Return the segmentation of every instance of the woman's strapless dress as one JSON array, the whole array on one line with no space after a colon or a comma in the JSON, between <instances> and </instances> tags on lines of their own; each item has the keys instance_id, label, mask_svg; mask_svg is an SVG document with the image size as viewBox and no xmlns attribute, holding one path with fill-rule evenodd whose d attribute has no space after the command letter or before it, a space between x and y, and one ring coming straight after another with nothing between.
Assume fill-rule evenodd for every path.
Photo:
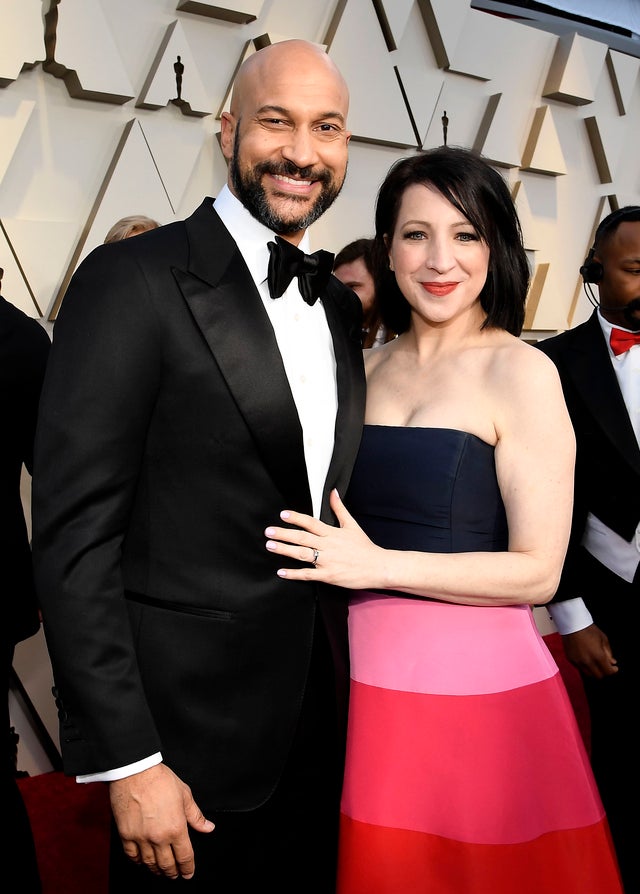
<instances>
[{"instance_id":1,"label":"woman's strapless dress","mask_svg":"<svg viewBox=\"0 0 640 894\"><path fill-rule=\"evenodd\" d=\"M531 608L524 605L481 607L451 604L384 591L354 593L350 606L351 692L345 778L342 794L338 894L621 894L622 890L607 823L575 716L557 667L536 626ZM493 447L473 435L449 429L366 426L346 501L349 509L375 543L388 548L437 552L500 551L507 549L507 522L496 476Z\"/></svg>"}]
</instances>

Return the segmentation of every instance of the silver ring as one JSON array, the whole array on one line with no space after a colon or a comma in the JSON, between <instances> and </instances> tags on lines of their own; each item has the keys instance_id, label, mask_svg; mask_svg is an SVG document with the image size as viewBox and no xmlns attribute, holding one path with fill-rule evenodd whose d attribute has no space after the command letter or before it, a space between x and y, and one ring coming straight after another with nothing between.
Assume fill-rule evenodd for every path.
<instances>
[{"instance_id":1,"label":"silver ring","mask_svg":"<svg viewBox=\"0 0 640 894\"><path fill-rule=\"evenodd\" d=\"M315 568L320 554L318 549L313 548L313 556L312 563Z\"/></svg>"}]
</instances>

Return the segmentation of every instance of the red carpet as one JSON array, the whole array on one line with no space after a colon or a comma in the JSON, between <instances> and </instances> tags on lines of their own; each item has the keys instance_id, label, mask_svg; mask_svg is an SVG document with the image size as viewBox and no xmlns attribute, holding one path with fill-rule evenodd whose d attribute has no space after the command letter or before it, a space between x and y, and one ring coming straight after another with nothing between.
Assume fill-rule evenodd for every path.
<instances>
[{"instance_id":1,"label":"red carpet","mask_svg":"<svg viewBox=\"0 0 640 894\"><path fill-rule=\"evenodd\" d=\"M19 779L19 784L32 824L44 894L106 894L110 810L107 788L102 783L80 784L58 772L51 772L35 776Z\"/></svg>"},{"instance_id":2,"label":"red carpet","mask_svg":"<svg viewBox=\"0 0 640 894\"><path fill-rule=\"evenodd\" d=\"M36 844L44 894L107 894L107 873L110 811L107 788L101 783L81 785L57 771L18 780L30 816ZM564 658L560 635L553 633L543 637L560 669L571 699L582 734L589 752L590 725L588 709L580 675Z\"/></svg>"}]
</instances>

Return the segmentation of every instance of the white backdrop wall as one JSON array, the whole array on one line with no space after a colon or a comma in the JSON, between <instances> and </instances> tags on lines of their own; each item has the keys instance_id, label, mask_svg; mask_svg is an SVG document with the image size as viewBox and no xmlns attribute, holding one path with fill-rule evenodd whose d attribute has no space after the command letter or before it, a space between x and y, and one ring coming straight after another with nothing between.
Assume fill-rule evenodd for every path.
<instances>
[{"instance_id":1,"label":"white backdrop wall","mask_svg":"<svg viewBox=\"0 0 640 894\"><path fill-rule=\"evenodd\" d=\"M218 146L219 117L239 62L262 44L296 36L323 44L345 74L351 90L350 128L353 132L347 182L335 206L311 229L312 246L336 251L353 238L372 234L375 192L394 159L443 143L442 114L448 113L448 143L479 149L503 173L516 199L533 273L524 335L535 338L582 321L591 312L578 273L601 217L618 206L640 203L638 140L640 120L640 58L574 32L558 37L535 27L471 8L467 0L0 0L0 267L4 267L3 296L52 327L69 278L79 261L100 242L113 222L125 215L141 212L164 223L189 215L207 194L214 196L226 178L226 165ZM40 634L20 646L16 659L17 670L54 740L57 734L46 651ZM181 103L177 103L174 63L179 54L184 65ZM29 769L48 769L36 740ZM28 723L20 728L29 747Z\"/></svg>"},{"instance_id":2,"label":"white backdrop wall","mask_svg":"<svg viewBox=\"0 0 640 894\"><path fill-rule=\"evenodd\" d=\"M262 43L298 36L323 44L345 74L352 91L350 125L353 134L347 183L335 207L312 229L312 244L336 251L352 238L372 233L375 193L390 164L400 156L442 143L442 113L449 116L448 143L478 148L502 171L516 197L534 275L526 323L527 331L554 331L581 321L591 311L577 274L600 218L612 208L640 201L637 137L640 120L640 59L573 32L561 37L472 8L467 0L103 0L0 0L0 264L5 270L3 294L32 315L54 320L69 277L83 256L103 239L110 225L122 215L141 212L164 222L190 214L205 195L215 195L227 174L218 144L219 120L238 63ZM177 96L173 65L178 54L185 67L181 105L171 101ZM44 42L45 29L56 25L57 39Z\"/></svg>"}]
</instances>

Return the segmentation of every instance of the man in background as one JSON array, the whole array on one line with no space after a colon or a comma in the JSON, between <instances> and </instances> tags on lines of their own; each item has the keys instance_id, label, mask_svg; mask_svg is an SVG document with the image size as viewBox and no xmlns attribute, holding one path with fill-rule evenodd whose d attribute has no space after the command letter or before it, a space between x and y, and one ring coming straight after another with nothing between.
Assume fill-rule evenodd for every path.
<instances>
[{"instance_id":1,"label":"man in background","mask_svg":"<svg viewBox=\"0 0 640 894\"><path fill-rule=\"evenodd\" d=\"M65 771L87 781L107 781L116 828L111 853L110 891L155 891L170 879L190 879L189 890L222 893L273 890L283 894L333 894L348 682L346 597L338 588L280 580L277 559L264 548L263 530L285 505L295 505L330 522L329 491L345 492L360 439L364 408L364 376L360 344L361 308L356 296L331 275L333 256L325 251L309 256L307 228L336 200L346 176L348 89L335 65L317 44L293 40L267 46L249 57L237 74L229 110L221 116L221 147L229 165L228 181L215 200L207 197L191 217L96 249L79 265L58 316L39 418L34 479L34 558L44 626L53 665ZM299 561L313 562L313 551L305 550Z\"/></svg>"},{"instance_id":2,"label":"man in background","mask_svg":"<svg viewBox=\"0 0 640 894\"><path fill-rule=\"evenodd\" d=\"M8 810L5 816L7 866L9 889L31 894L38 894L42 890L30 820L17 783L17 736L11 725L8 700L14 652L17 644L37 633L40 623L33 577L31 549L20 489L23 465L31 475L33 462L33 446L39 398L50 346L49 336L38 322L0 296L0 416L3 432L0 445L0 568L2 576L3 634L6 692L4 704L6 745L5 764L5 800ZM0 286L4 271L0 267Z\"/></svg>"},{"instance_id":3,"label":"man in background","mask_svg":"<svg viewBox=\"0 0 640 894\"><path fill-rule=\"evenodd\" d=\"M574 512L570 544L558 593L547 607L561 635L567 657L581 672L591 715L592 765L609 821L622 872L626 894L640 894L636 833L633 812L640 779L636 725L640 663L633 619L640 597L640 206L627 206L606 216L597 228L594 244L581 269L585 287L596 308L586 323L537 344L557 364L577 440ZM593 296L592 285L597 287L598 299Z\"/></svg>"}]
</instances>

